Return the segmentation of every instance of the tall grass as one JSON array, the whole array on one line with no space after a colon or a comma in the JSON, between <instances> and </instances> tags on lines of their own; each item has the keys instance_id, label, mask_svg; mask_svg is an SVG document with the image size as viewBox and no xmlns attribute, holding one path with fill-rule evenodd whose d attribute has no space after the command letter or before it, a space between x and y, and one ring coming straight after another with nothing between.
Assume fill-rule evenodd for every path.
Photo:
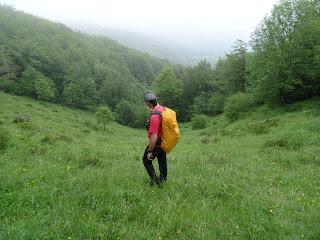
<instances>
[{"instance_id":1,"label":"tall grass","mask_svg":"<svg viewBox=\"0 0 320 240\"><path fill-rule=\"evenodd\" d=\"M168 181L160 188L148 186L148 179L141 160L146 141L146 131L127 128L113 123L105 131L95 126L95 116L89 113L50 104L45 105L26 98L11 96L0 93L0 113L1 125L11 137L4 150L0 151L0 239L318 239L320 235L320 158L319 131L320 115L316 114L318 101L300 103L297 112L263 107L249 116L229 125L221 116L206 129L194 130L185 127L181 128L181 140L176 149L168 157ZM28 115L30 119L25 127L13 122L16 115Z\"/></svg>"}]
</instances>

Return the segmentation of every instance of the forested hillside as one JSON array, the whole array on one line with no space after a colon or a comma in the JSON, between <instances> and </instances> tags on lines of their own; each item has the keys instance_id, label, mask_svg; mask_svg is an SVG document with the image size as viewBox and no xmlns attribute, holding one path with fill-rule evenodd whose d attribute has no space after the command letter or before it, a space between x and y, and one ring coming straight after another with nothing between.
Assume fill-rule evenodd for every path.
<instances>
[{"instance_id":1,"label":"forested hillside","mask_svg":"<svg viewBox=\"0 0 320 240\"><path fill-rule=\"evenodd\" d=\"M252 39L249 44L237 39L231 52L219 60L214 69L205 61L200 62L196 67L170 71L166 69L157 77L154 83L154 88L160 99L164 100L164 104L170 104L177 109L181 118L187 120L200 114L214 116L223 112L232 120L239 118L241 114L257 106L265 103L272 104L287 104L311 98L320 95L320 2L316 0L293 0L289 1L280 1L258 26L252 35ZM170 90L167 86L173 86ZM179 84L178 78L182 80Z\"/></svg>"},{"instance_id":2,"label":"forested hillside","mask_svg":"<svg viewBox=\"0 0 320 240\"><path fill-rule=\"evenodd\" d=\"M179 121L189 121L193 119L203 119L225 113L232 122L249 110L265 103L280 105L312 98L320 95L320 2L316 0L292 0L279 2L257 27L249 43L237 39L231 51L213 66L206 60L201 61L194 67L176 65L124 47L106 38L90 36L72 31L63 25L47 21L19 12L7 7L0 7L0 90L12 93L64 104L77 108L94 109L99 105L106 104L116 113L118 122L132 126L142 126L146 114L141 101L144 92L151 88L157 95L160 103L176 110Z\"/></svg>"},{"instance_id":3,"label":"forested hillside","mask_svg":"<svg viewBox=\"0 0 320 240\"><path fill-rule=\"evenodd\" d=\"M136 101L146 90L153 79L168 62L124 47L111 40L104 37L95 37L75 32L63 25L32 16L5 6L0 6L0 90L16 94L29 96L34 98L61 103L78 108L91 109L98 104L106 104L113 109L122 100Z\"/></svg>"}]
</instances>

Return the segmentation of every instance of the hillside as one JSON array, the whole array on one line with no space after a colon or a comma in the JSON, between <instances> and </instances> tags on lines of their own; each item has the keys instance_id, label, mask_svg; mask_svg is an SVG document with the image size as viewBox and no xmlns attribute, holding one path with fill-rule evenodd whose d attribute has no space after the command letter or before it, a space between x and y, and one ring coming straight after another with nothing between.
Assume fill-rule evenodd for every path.
<instances>
[{"instance_id":1,"label":"hillside","mask_svg":"<svg viewBox=\"0 0 320 240\"><path fill-rule=\"evenodd\" d=\"M0 90L20 95L26 95L31 97L65 104L74 107L88 109L97 104L106 104L113 108L122 100L136 101L146 90L155 77L168 62L123 46L105 37L96 37L73 31L62 24L52 22L0 5Z\"/></svg>"},{"instance_id":2,"label":"hillside","mask_svg":"<svg viewBox=\"0 0 320 240\"><path fill-rule=\"evenodd\" d=\"M174 152L168 156L168 181L161 188L149 187L147 177L141 158L147 140L145 131L132 129L113 123L104 131L96 125L93 114L23 97L13 96L0 92L0 227L0 239L303 239L317 239L320 234L319 226L320 222L320 143L320 116L319 99L301 102L281 108L263 106L249 113L238 121L231 124L222 116L213 118L209 127L201 130L191 130L188 123L181 126L181 140ZM29 121L13 123L24 119Z\"/></svg>"}]
</instances>

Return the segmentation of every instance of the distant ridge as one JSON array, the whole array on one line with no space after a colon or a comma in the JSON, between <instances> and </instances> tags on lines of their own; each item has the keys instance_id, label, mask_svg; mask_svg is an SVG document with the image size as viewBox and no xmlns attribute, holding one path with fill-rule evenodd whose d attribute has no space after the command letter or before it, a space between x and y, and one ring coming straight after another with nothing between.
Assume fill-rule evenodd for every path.
<instances>
[{"instance_id":1,"label":"distant ridge","mask_svg":"<svg viewBox=\"0 0 320 240\"><path fill-rule=\"evenodd\" d=\"M211 63L215 63L218 58L219 57L217 53L200 51L185 47L171 41L162 38L156 39L156 37L146 35L128 30L114 29L101 26L96 24L81 22L70 22L65 22L68 26L75 30L87 33L92 35L96 35L105 36L116 41L120 44L133 49L144 52L159 58L166 59L173 63L187 65L194 65L198 64L201 60L206 59Z\"/></svg>"}]
</instances>

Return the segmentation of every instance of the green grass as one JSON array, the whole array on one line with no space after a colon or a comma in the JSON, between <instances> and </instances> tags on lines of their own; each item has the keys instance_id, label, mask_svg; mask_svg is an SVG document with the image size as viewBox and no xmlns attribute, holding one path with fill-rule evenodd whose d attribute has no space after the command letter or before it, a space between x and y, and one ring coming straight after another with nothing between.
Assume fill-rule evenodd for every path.
<instances>
[{"instance_id":1,"label":"green grass","mask_svg":"<svg viewBox=\"0 0 320 240\"><path fill-rule=\"evenodd\" d=\"M160 188L148 186L148 178L141 159L147 140L145 131L132 129L113 123L104 131L96 126L94 114L20 97L7 95L0 92L0 126L9 138L8 142L0 151L0 239L320 239L320 114L319 101L302 102L290 107L273 109L263 106L237 122L229 124L223 116L213 119L209 128L194 131L185 123L181 129L181 140L176 148L168 157L168 182ZM14 123L16 116L29 116L29 121Z\"/></svg>"}]
</instances>

